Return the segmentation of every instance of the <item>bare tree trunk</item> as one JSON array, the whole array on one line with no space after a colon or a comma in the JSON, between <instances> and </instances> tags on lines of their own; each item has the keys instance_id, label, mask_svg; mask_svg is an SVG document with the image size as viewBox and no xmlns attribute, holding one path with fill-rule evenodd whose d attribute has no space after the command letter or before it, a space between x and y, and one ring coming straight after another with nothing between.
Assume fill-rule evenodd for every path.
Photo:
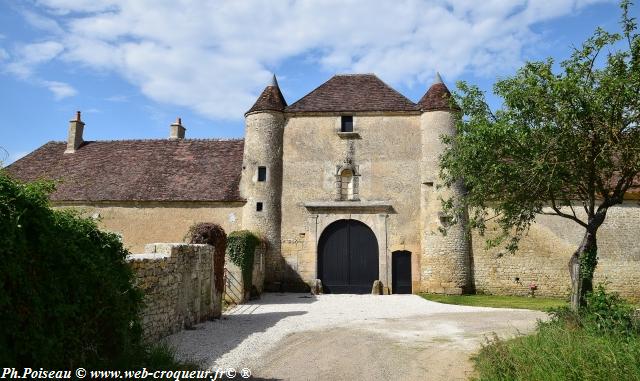
<instances>
[{"instance_id":1,"label":"bare tree trunk","mask_svg":"<svg viewBox=\"0 0 640 381\"><path fill-rule=\"evenodd\" d=\"M571 278L572 287L571 300L571 308L576 312L585 302L585 293L593 291L593 277L597 261L597 243L595 231L591 231L587 230L580 245L571 258L569 262L569 270Z\"/></svg>"}]
</instances>

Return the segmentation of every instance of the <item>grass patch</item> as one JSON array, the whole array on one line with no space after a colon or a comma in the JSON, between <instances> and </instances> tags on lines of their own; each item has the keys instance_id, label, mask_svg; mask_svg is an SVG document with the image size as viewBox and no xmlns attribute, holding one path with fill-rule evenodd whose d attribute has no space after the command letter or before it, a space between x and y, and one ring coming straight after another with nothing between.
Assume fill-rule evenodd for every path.
<instances>
[{"instance_id":1,"label":"grass patch","mask_svg":"<svg viewBox=\"0 0 640 381\"><path fill-rule=\"evenodd\" d=\"M495 338L488 343L474 359L476 363L476 370L479 375L478 380L528 380L532 381L569 380L640 380L640 338L636 336L609 334L602 334L582 328L569 326L557 323L541 325L535 334L505 341Z\"/></svg>"},{"instance_id":2,"label":"grass patch","mask_svg":"<svg viewBox=\"0 0 640 381\"><path fill-rule=\"evenodd\" d=\"M572 311L565 307L551 311L551 319L546 322L539 322L535 334L503 341L494 335L474 359L479 380L491 381L496 380L528 380L532 381L575 380L640 380L640 322L634 316L633 307L616 295L607 293L600 284L593 293L587 295L587 304L577 312Z\"/></svg>"},{"instance_id":3,"label":"grass patch","mask_svg":"<svg viewBox=\"0 0 640 381\"><path fill-rule=\"evenodd\" d=\"M484 307L507 308L527 309L545 311L551 308L566 307L567 303L564 299L536 297L534 298L518 296L477 295L451 295L429 294L421 294L422 297L428 300L448 304Z\"/></svg>"}]
</instances>

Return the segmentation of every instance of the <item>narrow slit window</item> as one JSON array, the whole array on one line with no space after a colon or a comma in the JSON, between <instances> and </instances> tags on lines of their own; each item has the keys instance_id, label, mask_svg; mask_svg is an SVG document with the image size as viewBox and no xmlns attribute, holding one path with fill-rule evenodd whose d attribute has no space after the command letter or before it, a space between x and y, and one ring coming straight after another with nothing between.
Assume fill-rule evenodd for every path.
<instances>
[{"instance_id":1,"label":"narrow slit window","mask_svg":"<svg viewBox=\"0 0 640 381\"><path fill-rule=\"evenodd\" d=\"M341 119L341 132L353 132L353 116L342 116Z\"/></svg>"},{"instance_id":2,"label":"narrow slit window","mask_svg":"<svg viewBox=\"0 0 640 381\"><path fill-rule=\"evenodd\" d=\"M266 181L267 171L265 166L259 166L258 169L258 179L256 179L260 182L262 182Z\"/></svg>"},{"instance_id":3,"label":"narrow slit window","mask_svg":"<svg viewBox=\"0 0 640 381\"><path fill-rule=\"evenodd\" d=\"M256 205L256 211L261 212L263 209L263 202L257 202Z\"/></svg>"}]
</instances>

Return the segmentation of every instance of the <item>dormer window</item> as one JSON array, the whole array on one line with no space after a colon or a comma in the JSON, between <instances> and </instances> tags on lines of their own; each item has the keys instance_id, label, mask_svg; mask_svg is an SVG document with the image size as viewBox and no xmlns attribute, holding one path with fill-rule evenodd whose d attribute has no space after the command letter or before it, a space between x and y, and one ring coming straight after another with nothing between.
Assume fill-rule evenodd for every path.
<instances>
[{"instance_id":1,"label":"dormer window","mask_svg":"<svg viewBox=\"0 0 640 381\"><path fill-rule=\"evenodd\" d=\"M353 132L353 116L341 116L341 132Z\"/></svg>"}]
</instances>

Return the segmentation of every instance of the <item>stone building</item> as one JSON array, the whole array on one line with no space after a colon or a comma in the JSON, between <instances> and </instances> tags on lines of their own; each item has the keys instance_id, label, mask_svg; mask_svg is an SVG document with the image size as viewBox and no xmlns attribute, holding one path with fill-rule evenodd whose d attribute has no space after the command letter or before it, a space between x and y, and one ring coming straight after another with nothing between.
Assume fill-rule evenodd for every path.
<instances>
[{"instance_id":1,"label":"stone building","mask_svg":"<svg viewBox=\"0 0 640 381\"><path fill-rule=\"evenodd\" d=\"M267 289L306 290L320 278L326 292L369 293L374 280L380 280L387 292L428 292L456 294L475 291L504 294L526 294L530 283L535 281L540 295L566 295L570 286L566 262L582 236L580 230L558 218L546 216L539 218L517 254L504 254L498 249L484 250L482 237L466 237L461 223L449 227L446 236L438 229L447 222L441 211L441 198L461 193L461 186L440 187L438 158L444 148L440 136L455 133L456 108L450 102L450 92L439 77L416 104L371 74L337 75L289 106L274 77L245 116L245 136L243 140L185 139L185 129L180 120L171 125L169 140L83 141L84 124L79 115L70 122L68 142L49 142L8 167L9 173L22 180L49 178L61 181L51 199L54 206L77 208L98 219L104 229L119 233L131 251L140 251L145 243L181 241L190 224L205 221L219 222L227 232L246 228L260 234L267 243L265 283ZM601 252L597 277L627 297L636 298L640 287L640 249L636 243L640 230L640 209L637 205L638 192L631 192L625 204L612 208L599 236Z\"/></svg>"}]
</instances>

